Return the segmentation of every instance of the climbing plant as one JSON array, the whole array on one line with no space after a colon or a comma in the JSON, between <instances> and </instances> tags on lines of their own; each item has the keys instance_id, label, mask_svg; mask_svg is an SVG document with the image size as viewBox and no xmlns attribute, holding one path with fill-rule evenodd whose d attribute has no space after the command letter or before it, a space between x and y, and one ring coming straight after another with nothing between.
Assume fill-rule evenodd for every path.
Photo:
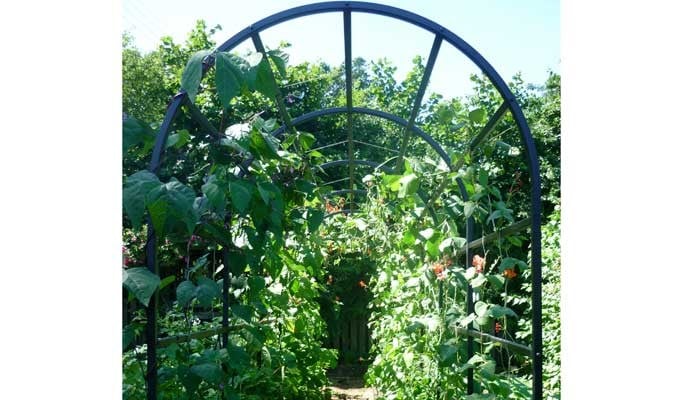
<instances>
[{"instance_id":1,"label":"climbing plant","mask_svg":"<svg viewBox=\"0 0 696 400\"><path fill-rule=\"evenodd\" d=\"M203 126L189 109L178 116L165 144L166 152L156 174L144 168L154 147L157 127L133 115L124 115L124 265L123 398L145 398L144 308L151 302L159 303L159 391L161 398L292 399L321 399L327 382L325 371L336 363L337 353L324 347L328 337L326 310L341 315L360 309L371 313L372 347L368 380L388 399L521 398L530 398L530 360L486 338L493 337L521 342L523 347L530 345L528 239L525 228L466 252L466 218L474 218L474 238L502 232L528 218L528 172L521 159L512 119L505 117L477 152L465 147L493 112L498 101L490 84L480 81L474 99L445 101L433 94L424 104L419 121L442 143L459 170L451 171L423 141L414 143L402 173L366 167L359 172L367 174L353 186L367 191L362 203L349 204L330 195L341 170L321 169L321 162L339 158L344 150L320 147L344 135L341 118L306 124L275 138L271 133L281 124L271 104L279 100L295 114L342 103L329 94L340 93L342 71L323 64L290 66L282 48L244 54L211 51L204 23L187 43L180 84L191 104L218 127ZM423 59L415 58L413 71L401 85L393 80L394 69L385 59L375 63L355 62L355 97L405 117L423 71ZM402 131L369 118L355 118L357 139L379 138L381 148L358 150L366 158L378 158ZM538 102L532 92L528 104L538 110L540 125L547 128L549 149L557 145L557 86ZM146 269L145 250L149 221L157 238L158 273ZM224 295L230 298L230 330L211 332L211 326L221 325ZM551 390L559 387L557 362L545 364ZM546 338L557 347L557 313L544 316L552 329ZM227 258L231 267L229 292L223 293L223 262ZM557 160L551 158L543 167L550 178L557 179ZM548 204L557 201L557 189L551 184L544 189ZM473 357L467 349L470 326L477 334ZM475 395L469 397L467 375L472 370L476 377ZM473 312L468 311L466 285L474 287ZM150 117L151 109L132 103L132 111ZM164 43L179 59L183 50L170 41ZM437 192L439 182L446 182L441 196L423 197ZM157 75L140 65L144 77ZM553 292L558 275L546 283ZM457 178L468 195L460 194ZM546 243L557 248L557 238ZM311 131L323 133L318 141ZM214 69L204 77L204 68ZM544 256L557 260L556 253Z\"/></svg>"}]
</instances>

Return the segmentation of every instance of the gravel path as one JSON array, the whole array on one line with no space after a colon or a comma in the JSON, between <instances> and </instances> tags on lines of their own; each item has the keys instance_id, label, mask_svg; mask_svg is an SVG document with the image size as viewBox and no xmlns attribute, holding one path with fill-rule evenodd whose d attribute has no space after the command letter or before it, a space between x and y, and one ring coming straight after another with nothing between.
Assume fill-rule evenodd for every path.
<instances>
[{"instance_id":1,"label":"gravel path","mask_svg":"<svg viewBox=\"0 0 696 400\"><path fill-rule=\"evenodd\" d=\"M332 393L331 400L375 400L377 396L375 389L368 387L364 387L364 381L363 376L366 368L363 366L341 366L327 374L331 383L328 388Z\"/></svg>"}]
</instances>

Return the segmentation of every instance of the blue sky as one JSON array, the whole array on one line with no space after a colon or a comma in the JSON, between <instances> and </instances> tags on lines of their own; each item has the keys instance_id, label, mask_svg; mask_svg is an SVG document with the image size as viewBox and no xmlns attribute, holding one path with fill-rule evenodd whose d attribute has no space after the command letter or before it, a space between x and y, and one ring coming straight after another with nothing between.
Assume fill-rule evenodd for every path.
<instances>
[{"instance_id":1,"label":"blue sky","mask_svg":"<svg viewBox=\"0 0 696 400\"><path fill-rule=\"evenodd\" d=\"M558 0L503 0L451 1L382 0L378 2L414 12L441 24L461 37L480 52L507 82L515 73L521 72L525 81L532 83L543 83L550 69L560 73L560 13ZM137 46L144 51L153 50L162 36L170 35L178 42L183 41L198 19L204 19L209 26L221 25L223 29L213 37L219 44L240 30L260 19L288 8L309 3L309 0L259 0L240 2L211 0L198 2L174 0L123 0L123 28L135 36ZM432 34L407 23L382 16L354 13L353 18L353 57L360 56L369 60L385 57L397 66L397 79L403 78L410 67L412 58L419 53L426 59L433 40ZM343 47L342 14L328 13L289 21L264 31L261 36L267 46L274 47L282 40L290 42L290 63L323 60L336 66L343 61ZM428 89L449 96L465 96L472 87L467 76L479 71L466 57L460 54L447 43L443 43ZM251 48L251 43L239 49Z\"/></svg>"}]
</instances>

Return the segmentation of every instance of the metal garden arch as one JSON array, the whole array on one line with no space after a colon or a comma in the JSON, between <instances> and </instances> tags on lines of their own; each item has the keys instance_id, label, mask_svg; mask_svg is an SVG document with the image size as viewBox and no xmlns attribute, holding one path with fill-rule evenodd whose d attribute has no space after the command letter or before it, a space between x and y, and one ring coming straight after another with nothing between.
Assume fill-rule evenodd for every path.
<instances>
[{"instance_id":1,"label":"metal garden arch","mask_svg":"<svg viewBox=\"0 0 696 400\"><path fill-rule=\"evenodd\" d=\"M348 159L337 162L349 166L350 181L354 180L354 168L356 164L377 165L374 161L353 159L352 123L354 114L366 114L392 121L404 128L396 169L402 168L406 149L413 133L419 136L434 149L454 172L462 167L463 160L453 166L448 156L435 140L415 125L416 118L442 42L446 41L466 56L480 68L501 95L503 102L484 127L468 146L475 148L485 139L505 113L510 112L518 128L526 153L531 182L530 217L499 232L473 241L473 217L467 219L467 235L466 254L470 265L473 254L468 251L486 242L531 226L532 312L532 348L492 336L487 338L531 356L533 373L533 399L542 400L541 272L541 209L539 165L535 144L526 120L513 94L493 67L469 44L452 32L432 21L416 14L394 7L367 2L335 1L304 5L289 9L267 17L240 31L217 48L220 53L230 51L245 40L251 38L257 51L265 54L265 49L259 33L273 26L293 19L321 13L338 12L343 13L346 86L346 107L318 110L292 119L285 107L276 82L276 102L284 124L273 134L277 135L287 130L293 130L295 125L327 115L342 114L347 115ZM369 13L402 20L435 34L423 76L408 120L382 111L352 106L352 41L351 18L352 13ZM182 107L186 107L194 119L211 135L218 138L220 134L189 99L185 91L180 91L170 101L162 124L156 138L149 170L157 175L164 150L167 137L175 117ZM157 347L167 343L167 339L157 339L157 296L152 296L147 312L146 342L147 346L147 399L153 400L157 399ZM229 325L228 307L229 273L229 257L223 257L223 303L222 328L216 332L227 332ZM150 272L157 273L156 239L154 230L149 223L146 247L146 261ZM473 335L487 335L468 328L468 354L473 354ZM444 180L427 202L429 209L445 188ZM473 312L473 292L469 285L467 295L467 312ZM468 393L473 393L473 370L469 368L467 380ZM208 57L203 60L203 74L213 66L214 58ZM465 200L467 195L462 182L458 181L460 192ZM222 335L223 346L227 346L227 335ZM355 190L347 190L353 195Z\"/></svg>"}]
</instances>

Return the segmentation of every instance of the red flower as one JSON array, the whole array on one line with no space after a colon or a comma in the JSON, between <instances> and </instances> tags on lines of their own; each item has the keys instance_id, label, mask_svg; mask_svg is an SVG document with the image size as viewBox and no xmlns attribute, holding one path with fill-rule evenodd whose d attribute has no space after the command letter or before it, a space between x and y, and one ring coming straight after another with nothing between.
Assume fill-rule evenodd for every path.
<instances>
[{"instance_id":1,"label":"red flower","mask_svg":"<svg viewBox=\"0 0 696 400\"><path fill-rule=\"evenodd\" d=\"M472 265L474 266L477 273L482 273L484 272L485 264L485 258L478 256L480 255L475 255L472 261Z\"/></svg>"},{"instance_id":2,"label":"red flower","mask_svg":"<svg viewBox=\"0 0 696 400\"><path fill-rule=\"evenodd\" d=\"M498 322L496 322L495 325L495 333L500 333L502 330L502 325Z\"/></svg>"},{"instance_id":3,"label":"red flower","mask_svg":"<svg viewBox=\"0 0 696 400\"><path fill-rule=\"evenodd\" d=\"M506 269L505 269L502 275L507 278L512 279L516 277L517 275L517 274L514 269L510 268Z\"/></svg>"}]
</instances>

